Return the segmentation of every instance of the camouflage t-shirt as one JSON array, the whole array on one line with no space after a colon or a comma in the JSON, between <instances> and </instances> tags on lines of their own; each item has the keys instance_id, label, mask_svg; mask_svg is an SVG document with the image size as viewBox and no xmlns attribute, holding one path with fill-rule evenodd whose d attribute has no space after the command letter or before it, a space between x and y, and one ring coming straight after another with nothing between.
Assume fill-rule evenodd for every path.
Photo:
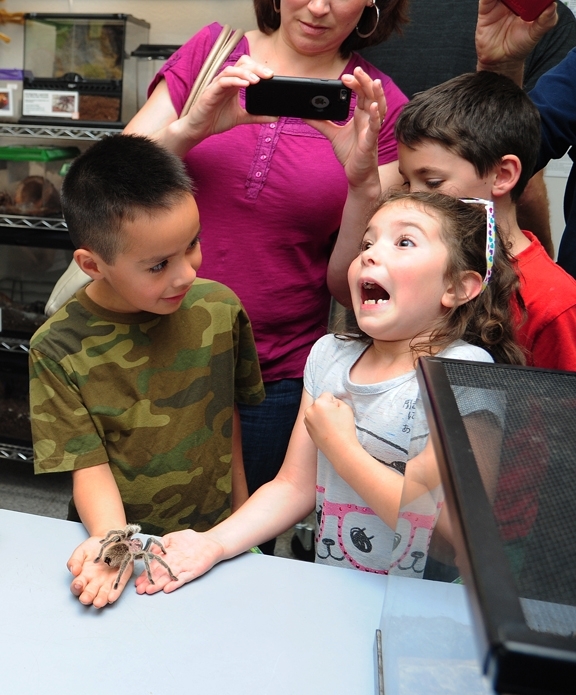
<instances>
[{"instance_id":1,"label":"camouflage t-shirt","mask_svg":"<svg viewBox=\"0 0 576 695\"><path fill-rule=\"evenodd\" d=\"M36 473L70 471L109 462L119 488L129 523L139 523L144 533L160 534L188 528L205 531L229 515L231 496L232 423L234 402L257 404L265 397L249 319L234 292L219 283L197 279L176 313L162 316L150 313L120 314L102 309L89 298L84 289L54 315L32 336L30 354L30 399Z\"/></svg>"}]
</instances>

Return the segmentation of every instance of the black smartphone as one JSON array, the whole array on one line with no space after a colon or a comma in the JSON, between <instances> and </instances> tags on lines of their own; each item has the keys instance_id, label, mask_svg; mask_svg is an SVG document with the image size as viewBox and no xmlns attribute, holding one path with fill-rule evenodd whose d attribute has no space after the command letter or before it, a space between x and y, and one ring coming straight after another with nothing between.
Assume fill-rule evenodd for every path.
<instances>
[{"instance_id":1,"label":"black smartphone","mask_svg":"<svg viewBox=\"0 0 576 695\"><path fill-rule=\"evenodd\" d=\"M503 3L513 12L521 17L524 21L532 21L538 17L554 0L502 0Z\"/></svg>"},{"instance_id":2,"label":"black smartphone","mask_svg":"<svg viewBox=\"0 0 576 695\"><path fill-rule=\"evenodd\" d=\"M246 111L254 115L283 116L311 119L342 121L348 117L351 97L351 90L339 80L319 79L276 76L268 79L262 79L257 83L246 88Z\"/></svg>"}]
</instances>

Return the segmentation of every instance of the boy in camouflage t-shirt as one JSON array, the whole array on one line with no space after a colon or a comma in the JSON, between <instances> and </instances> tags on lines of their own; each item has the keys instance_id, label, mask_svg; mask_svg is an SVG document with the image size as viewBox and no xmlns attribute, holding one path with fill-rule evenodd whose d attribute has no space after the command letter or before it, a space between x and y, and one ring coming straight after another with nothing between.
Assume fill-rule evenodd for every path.
<instances>
[{"instance_id":1,"label":"boy in camouflage t-shirt","mask_svg":"<svg viewBox=\"0 0 576 695\"><path fill-rule=\"evenodd\" d=\"M112 589L118 570L93 561L107 532L130 523L140 523L143 532L157 535L186 529L207 530L223 519L247 497L236 402L257 404L265 397L249 320L235 293L219 283L195 278L201 262L198 212L182 162L152 141L138 136L117 135L96 143L73 163L63 185L63 207L78 265L93 279L32 336L30 354L30 397L36 473L73 471L73 497L69 517L83 521L90 537L75 550L67 565L74 576L72 590L82 603L101 607L117 599L130 575L126 572L117 590Z\"/></svg>"}]
</instances>

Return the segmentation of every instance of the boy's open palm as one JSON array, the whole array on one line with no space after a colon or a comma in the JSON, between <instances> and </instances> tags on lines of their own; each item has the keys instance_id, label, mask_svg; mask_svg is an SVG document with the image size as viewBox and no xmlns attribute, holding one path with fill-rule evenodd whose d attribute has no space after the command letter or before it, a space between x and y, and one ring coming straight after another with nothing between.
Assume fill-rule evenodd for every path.
<instances>
[{"instance_id":1,"label":"boy's open palm","mask_svg":"<svg viewBox=\"0 0 576 695\"><path fill-rule=\"evenodd\" d=\"M68 561L67 566L74 577L71 583L71 592L78 597L81 603L85 605L92 605L97 608L101 608L118 599L132 574L132 562L126 569L122 576L117 589L113 589L118 573L118 569L109 567L105 562L93 562L101 550L102 546L98 537L90 537L76 548Z\"/></svg>"}]
</instances>

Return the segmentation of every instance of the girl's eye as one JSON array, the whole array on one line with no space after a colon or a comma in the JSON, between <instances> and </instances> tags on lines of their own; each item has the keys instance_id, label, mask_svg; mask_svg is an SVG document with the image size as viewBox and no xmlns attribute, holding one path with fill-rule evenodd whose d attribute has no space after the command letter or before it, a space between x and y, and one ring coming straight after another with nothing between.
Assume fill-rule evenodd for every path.
<instances>
[{"instance_id":1,"label":"girl's eye","mask_svg":"<svg viewBox=\"0 0 576 695\"><path fill-rule=\"evenodd\" d=\"M361 243L360 250L361 252L365 251L370 248L373 244L373 242L365 239Z\"/></svg>"},{"instance_id":2,"label":"girl's eye","mask_svg":"<svg viewBox=\"0 0 576 695\"><path fill-rule=\"evenodd\" d=\"M411 247L415 246L414 242L410 239L406 237L401 237L398 242L398 246L403 247Z\"/></svg>"},{"instance_id":3,"label":"girl's eye","mask_svg":"<svg viewBox=\"0 0 576 695\"><path fill-rule=\"evenodd\" d=\"M156 273L160 272L167 266L168 262L167 260L164 260L148 270L151 273Z\"/></svg>"},{"instance_id":4,"label":"girl's eye","mask_svg":"<svg viewBox=\"0 0 576 695\"><path fill-rule=\"evenodd\" d=\"M426 186L430 189L436 189L440 187L443 183L443 181L441 180L427 180L426 182Z\"/></svg>"}]
</instances>

